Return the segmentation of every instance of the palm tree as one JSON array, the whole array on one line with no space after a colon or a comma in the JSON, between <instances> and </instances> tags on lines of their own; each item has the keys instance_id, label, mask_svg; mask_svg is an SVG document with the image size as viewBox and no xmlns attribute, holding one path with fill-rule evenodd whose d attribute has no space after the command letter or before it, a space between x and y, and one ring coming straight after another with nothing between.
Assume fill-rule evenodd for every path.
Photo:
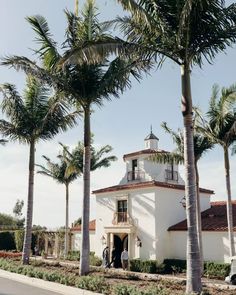
<instances>
[{"instance_id":1,"label":"palm tree","mask_svg":"<svg viewBox=\"0 0 236 295\"><path fill-rule=\"evenodd\" d=\"M65 225L65 245L64 252L65 258L68 254L69 240L69 191L69 185L79 176L79 172L74 172L68 173L68 168L69 164L67 159L63 156L62 157L61 154L57 157L59 158L59 163L55 163L51 161L48 157L44 155L42 156L46 161L46 167L42 165L35 165L41 169L41 170L37 171L37 173L50 177L54 180L61 184L65 185L66 197L66 204Z\"/></svg>"},{"instance_id":2,"label":"palm tree","mask_svg":"<svg viewBox=\"0 0 236 295\"><path fill-rule=\"evenodd\" d=\"M65 131L68 127L72 127L75 123L76 113L69 114L65 103L58 102L58 98L56 97L49 98L49 90L41 83L33 77L28 76L23 98L20 96L14 85L8 84L2 85L0 89L4 96L1 105L2 111L10 121L0 120L0 131L4 136L9 138L10 140L29 145L29 167L28 190L28 194L27 213L23 252L23 264L28 264L29 260L31 243L32 219L33 215L33 202L34 180L35 150L36 143L40 140L48 140L52 138L61 131Z\"/></svg>"},{"instance_id":3,"label":"palm tree","mask_svg":"<svg viewBox=\"0 0 236 295\"><path fill-rule=\"evenodd\" d=\"M5 145L5 144L7 141L8 140L0 139L0 145Z\"/></svg>"},{"instance_id":4,"label":"palm tree","mask_svg":"<svg viewBox=\"0 0 236 295\"><path fill-rule=\"evenodd\" d=\"M102 147L97 150L94 146L93 143L93 136L92 136L91 140L91 144L90 151L91 149L91 154L90 171L94 171L100 168L106 167L106 168L110 166L112 162L116 161L117 157L113 155L111 155L105 156L111 152L112 152L113 148L109 145L102 146ZM69 164L68 167L68 171L69 173L73 171L83 171L84 146L83 142L79 142L77 146L70 152L67 146L63 145L64 144L60 143L63 148L63 155L66 157Z\"/></svg>"},{"instance_id":5,"label":"palm tree","mask_svg":"<svg viewBox=\"0 0 236 295\"><path fill-rule=\"evenodd\" d=\"M230 170L229 153L229 149L236 140L236 111L235 107L236 97L236 85L233 85L228 88L222 88L221 91L217 85L213 86L212 96L209 104L209 108L206 114L206 118L199 118L199 123L198 130L203 134L208 137L211 142L222 147L224 154L224 160L225 174L227 197L227 220L228 224L229 246L229 250L230 256L235 256L235 251L233 230L232 209L231 187L230 180Z\"/></svg>"},{"instance_id":6,"label":"palm tree","mask_svg":"<svg viewBox=\"0 0 236 295\"><path fill-rule=\"evenodd\" d=\"M92 43L97 42L114 41L112 37L107 33L107 24L100 24L97 17L97 10L93 0L87 0L82 14L79 18L74 14L66 11L68 26L66 32L66 39L63 43L64 54L62 56L57 49L56 42L52 39L47 22L42 16L29 17L28 20L32 26L37 35L37 41L41 44L41 48L37 52L45 67L40 69L36 64L25 57L14 56L3 59L2 64L10 66L32 74L54 86L56 90L63 92L68 96L68 100L75 105L80 106L83 112L84 122L83 185L83 199L81 251L80 268L80 274L85 276L89 271L89 254L90 250L89 239L90 187L90 168L91 159L90 155L91 137L90 117L93 106L102 107L104 100L110 100L111 96L118 97L127 88L131 87L130 75L139 80L141 77L140 71L150 70L150 64L133 58L125 59L117 57L112 60L109 53L104 53L102 57L100 56L99 61L93 62L97 54L89 50L94 59L92 58L90 63L83 51L84 48L88 48ZM77 65L78 58L73 59L73 53L77 48L81 48L80 61Z\"/></svg>"},{"instance_id":7,"label":"palm tree","mask_svg":"<svg viewBox=\"0 0 236 295\"><path fill-rule=\"evenodd\" d=\"M163 0L117 0L130 15L120 18L115 21L124 33L126 37L126 41L116 40L100 40L93 46L84 45L82 49L79 47L72 52L67 56L68 60L75 61L80 59L82 54L91 59L97 59L99 55L103 57L106 51L117 53L139 56L144 60L151 60L156 62L159 68L167 57L180 66L182 94L181 100L184 129L184 150L186 182L185 191L187 207L186 211L188 228L187 239L187 276L186 293L201 292L202 287L201 280L201 269L199 257L199 249L197 241L196 200L196 178L194 166L193 124L192 109L191 83L191 70L194 65L202 67L204 59L208 62L212 62L217 53L224 51L230 45L236 41L236 4L225 7L225 1L221 0L181 0L177 1Z\"/></svg>"},{"instance_id":8,"label":"palm tree","mask_svg":"<svg viewBox=\"0 0 236 295\"><path fill-rule=\"evenodd\" d=\"M208 137L202 134L198 133L196 129L194 129L193 142L194 140L194 164L196 176L197 198L196 197L197 225L197 231L200 256L201 269L203 273L204 260L203 259L202 233L201 216L200 196L199 187L199 181L198 162L206 152L213 148L213 144ZM183 133L179 128L178 132L173 131L172 129L168 127L166 122L163 122L161 126L171 137L176 146L175 152L169 153L167 152L154 154L151 158L153 161L161 163L174 163L179 164L184 163L184 137Z\"/></svg>"}]
</instances>

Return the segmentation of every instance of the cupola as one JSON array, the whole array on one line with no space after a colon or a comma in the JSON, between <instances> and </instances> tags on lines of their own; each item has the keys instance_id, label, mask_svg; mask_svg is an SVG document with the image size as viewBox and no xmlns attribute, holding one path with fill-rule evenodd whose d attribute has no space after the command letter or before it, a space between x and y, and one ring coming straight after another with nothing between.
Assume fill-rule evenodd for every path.
<instances>
[{"instance_id":1,"label":"cupola","mask_svg":"<svg viewBox=\"0 0 236 295\"><path fill-rule=\"evenodd\" d=\"M158 150L158 143L159 139L153 134L152 130L152 126L151 125L151 130L149 135L144 139L145 143L145 148L148 149L154 150Z\"/></svg>"}]
</instances>

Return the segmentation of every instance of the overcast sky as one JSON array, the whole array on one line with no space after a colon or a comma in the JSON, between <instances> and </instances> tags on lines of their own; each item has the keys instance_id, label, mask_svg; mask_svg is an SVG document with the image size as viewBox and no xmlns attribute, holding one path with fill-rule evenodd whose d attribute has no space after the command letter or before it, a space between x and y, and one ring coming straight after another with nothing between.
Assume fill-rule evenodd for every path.
<instances>
[{"instance_id":1,"label":"overcast sky","mask_svg":"<svg viewBox=\"0 0 236 295\"><path fill-rule=\"evenodd\" d=\"M114 99L110 102L106 102L102 108L96 109L92 116L92 131L95 136L95 144L99 146L110 144L114 149L113 154L120 159L109 168L99 170L91 175L91 190L117 184L125 172L125 166L122 159L123 154L139 150L144 148L144 139L149 133L151 123L154 133L159 139L159 148L172 151L174 146L168 135L164 133L160 126L161 122L166 121L171 128L182 128L182 120L180 104L180 70L178 66L167 60L161 70L153 71L150 76L144 77L140 84L133 80L132 89L127 91L118 99ZM63 41L66 23L63 9L74 10L74 0L1 0L0 21L0 56L13 55L23 55L35 59L31 48L38 48L34 40L35 36L24 17L38 14L43 15L47 20L55 39L59 44ZM11 213L17 198L24 199L26 204L27 194L28 168L28 161L29 147L15 143L9 143L4 147L0 146L0 212ZM206 110L214 82L226 87L236 82L235 70L236 66L236 48L229 48L225 54L219 54L212 65L205 63L202 69L195 67L192 73L192 93L194 104L200 107L203 111ZM47 226L53 228L64 224L65 214L65 188L46 177L36 174L35 181L34 214L33 223ZM225 200L226 196L224 172L223 153L220 148L216 148L200 161L200 186L216 191L212 200ZM82 138L82 120L78 126L66 133L58 135L53 141L41 142L36 149L36 163L43 164L41 157L44 153L54 160L59 150L58 142L60 141L72 147ZM82 180L78 179L71 187L70 194L70 223L81 216L82 186ZM122 14L122 10L115 0L97 0L101 19L106 20ZM1 66L0 71L0 83L8 82L16 84L20 92L24 88L25 75ZM236 199L236 156L230 158L231 164L232 194ZM91 197L91 218L95 217L94 197ZM80 10L84 1L80 1ZM225 1L229 3L233 1Z\"/></svg>"}]
</instances>

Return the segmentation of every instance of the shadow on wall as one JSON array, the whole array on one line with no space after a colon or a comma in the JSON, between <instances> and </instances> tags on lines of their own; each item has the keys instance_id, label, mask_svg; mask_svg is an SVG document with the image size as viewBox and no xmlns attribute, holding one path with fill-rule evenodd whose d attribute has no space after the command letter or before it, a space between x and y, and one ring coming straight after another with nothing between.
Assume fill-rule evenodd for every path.
<instances>
[{"instance_id":1,"label":"shadow on wall","mask_svg":"<svg viewBox=\"0 0 236 295\"><path fill-rule=\"evenodd\" d=\"M114 202L112 202L113 198L112 199L110 198L97 198L97 202L104 206L104 207L108 208L113 211L115 211Z\"/></svg>"},{"instance_id":2,"label":"shadow on wall","mask_svg":"<svg viewBox=\"0 0 236 295\"><path fill-rule=\"evenodd\" d=\"M150 198L145 195L141 194L137 195L132 199L132 213L133 212L137 213L143 216L146 216L152 214L150 215L155 216L155 202ZM140 206L135 206L133 201L134 201L135 198L135 202ZM153 203L153 206L149 204L152 203Z\"/></svg>"},{"instance_id":3,"label":"shadow on wall","mask_svg":"<svg viewBox=\"0 0 236 295\"><path fill-rule=\"evenodd\" d=\"M139 237L142 242L142 247L140 247L140 258L143 259L149 259L153 257L153 256L157 254L156 251L155 246L154 248L155 242L155 237L149 234L145 231L139 229L138 234Z\"/></svg>"}]
</instances>

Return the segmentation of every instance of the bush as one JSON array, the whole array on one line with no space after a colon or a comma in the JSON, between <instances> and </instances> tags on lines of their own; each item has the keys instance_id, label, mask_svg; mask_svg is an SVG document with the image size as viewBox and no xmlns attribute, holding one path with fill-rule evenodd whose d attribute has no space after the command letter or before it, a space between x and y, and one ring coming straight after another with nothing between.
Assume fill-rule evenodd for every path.
<instances>
[{"instance_id":1,"label":"bush","mask_svg":"<svg viewBox=\"0 0 236 295\"><path fill-rule=\"evenodd\" d=\"M142 272L141 261L140 259L131 259L130 262L130 270L136 272Z\"/></svg>"},{"instance_id":2,"label":"bush","mask_svg":"<svg viewBox=\"0 0 236 295\"><path fill-rule=\"evenodd\" d=\"M109 288L108 284L106 283L104 278L92 276L87 276L85 277L81 276L76 282L76 287L100 293L107 292Z\"/></svg>"},{"instance_id":3,"label":"bush","mask_svg":"<svg viewBox=\"0 0 236 295\"><path fill-rule=\"evenodd\" d=\"M67 257L66 255L66 260L75 261L79 261L80 259L80 251L69 251Z\"/></svg>"},{"instance_id":4,"label":"bush","mask_svg":"<svg viewBox=\"0 0 236 295\"><path fill-rule=\"evenodd\" d=\"M186 272L186 260L174 259L165 259L163 263L164 265L164 272L167 273L181 273Z\"/></svg>"},{"instance_id":5,"label":"bush","mask_svg":"<svg viewBox=\"0 0 236 295\"><path fill-rule=\"evenodd\" d=\"M94 252L90 252L90 265L95 266L101 266L102 264L102 259L98 258L100 257L95 256L95 253Z\"/></svg>"},{"instance_id":6,"label":"bush","mask_svg":"<svg viewBox=\"0 0 236 295\"><path fill-rule=\"evenodd\" d=\"M142 272L147 273L156 273L157 271L157 261L153 260L144 260L146 261L142 261L141 267Z\"/></svg>"},{"instance_id":7,"label":"bush","mask_svg":"<svg viewBox=\"0 0 236 295\"><path fill-rule=\"evenodd\" d=\"M23 248L24 236L24 230L16 230L14 234L14 238L15 242L16 250L20 252L20 250L21 252Z\"/></svg>"},{"instance_id":8,"label":"bush","mask_svg":"<svg viewBox=\"0 0 236 295\"><path fill-rule=\"evenodd\" d=\"M157 260L148 260L132 259L134 260L130 260L130 269L131 271L147 273L163 273L164 271L164 266L163 264L159 264Z\"/></svg>"},{"instance_id":9,"label":"bush","mask_svg":"<svg viewBox=\"0 0 236 295\"><path fill-rule=\"evenodd\" d=\"M204 264L204 275L210 278L214 278L223 279L227 276L229 275L230 269L230 264L224 263L206 262Z\"/></svg>"},{"instance_id":10,"label":"bush","mask_svg":"<svg viewBox=\"0 0 236 295\"><path fill-rule=\"evenodd\" d=\"M0 235L0 250L14 250L16 249L14 237L14 232L1 232Z\"/></svg>"},{"instance_id":11,"label":"bush","mask_svg":"<svg viewBox=\"0 0 236 295\"><path fill-rule=\"evenodd\" d=\"M167 291L167 290L160 287L151 287L147 289L141 290L138 288L133 286L123 285L125 284L120 284L113 287L113 294L116 295L165 295L172 294Z\"/></svg>"}]
</instances>

